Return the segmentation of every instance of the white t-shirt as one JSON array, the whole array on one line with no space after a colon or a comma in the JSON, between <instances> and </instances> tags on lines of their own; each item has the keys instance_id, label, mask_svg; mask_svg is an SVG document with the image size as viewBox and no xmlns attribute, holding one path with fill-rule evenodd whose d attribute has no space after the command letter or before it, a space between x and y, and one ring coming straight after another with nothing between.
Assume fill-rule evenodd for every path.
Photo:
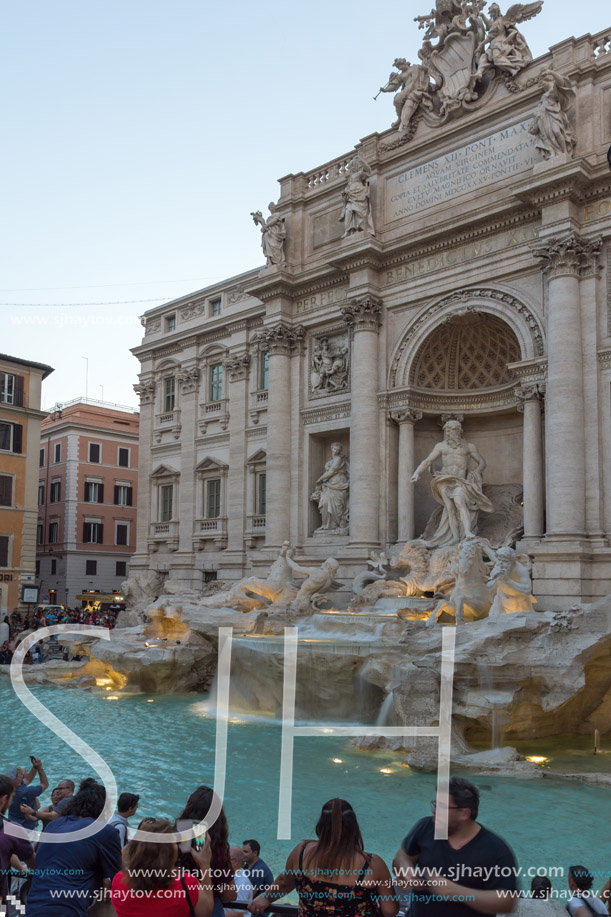
<instances>
[{"instance_id":1,"label":"white t-shirt","mask_svg":"<svg viewBox=\"0 0 611 917\"><path fill-rule=\"evenodd\" d=\"M235 872L234 879L237 891L236 902L247 903L253 901L254 888L248 876L244 873L242 869L239 869ZM230 901L225 908L225 917L244 917L249 913L241 910L232 910Z\"/></svg>"},{"instance_id":2,"label":"white t-shirt","mask_svg":"<svg viewBox=\"0 0 611 917\"><path fill-rule=\"evenodd\" d=\"M253 886L249 878L242 869L238 869L235 874L234 880L237 890L237 895L235 900L239 902L248 903L252 901L254 891Z\"/></svg>"},{"instance_id":3,"label":"white t-shirt","mask_svg":"<svg viewBox=\"0 0 611 917\"><path fill-rule=\"evenodd\" d=\"M575 917L581 907L588 914L599 914L608 916L609 913L603 901L599 898L587 895L583 896L579 894L573 894L572 898L567 903L566 908L571 917Z\"/></svg>"}]
</instances>

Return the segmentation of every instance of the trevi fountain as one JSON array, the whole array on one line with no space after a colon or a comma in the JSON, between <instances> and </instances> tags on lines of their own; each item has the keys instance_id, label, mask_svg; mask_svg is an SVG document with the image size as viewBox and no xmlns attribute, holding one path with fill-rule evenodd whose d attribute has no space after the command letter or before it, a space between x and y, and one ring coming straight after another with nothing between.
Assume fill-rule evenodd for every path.
<instances>
[{"instance_id":1,"label":"trevi fountain","mask_svg":"<svg viewBox=\"0 0 611 917\"><path fill-rule=\"evenodd\" d=\"M417 65L398 57L382 93L393 93L397 119L386 134L367 137L354 153L307 175L289 176L268 218L254 212L267 265L219 291L229 316L246 315L206 343L206 290L171 306L182 330L169 350L162 320L169 306L147 312L141 359L141 450L138 548L123 588L127 606L108 640L91 633L61 636L80 662L49 661L24 672L25 682L139 788L138 776L163 775L166 812L179 806L177 784L212 778L220 628L231 634L227 803L230 821L249 837L238 786L249 785L259 832L279 861L283 848L275 838L279 733L284 697L286 634L298 632L296 719L321 725L324 735L296 740L294 834L308 831L319 803L336 792L351 799L391 857L407 825L426 812L435 784L438 738L384 733L395 727L434 726L440 721L441 641L454 631L451 766L483 780L482 819L510 837L524 862L563 862L566 855L608 870L611 856L603 813L611 786L611 482L609 473L611 341L611 295L601 282L606 231L611 231L607 162L611 54L609 33L568 40L534 61L518 26L541 11L541 2L483 13L484 4L440 0L419 22L426 32ZM223 365L230 391L228 402L198 392L199 379ZM29 725L20 749L23 758L49 739ZM199 513L201 487L220 496L216 512ZM333 731L350 723L376 727L351 741ZM168 399L167 373L177 373L181 402ZM16 732L23 711L16 699L7 712ZM269 359L269 379L248 382ZM167 519L151 497L164 489ZM266 470L267 507L257 489ZM310 222L297 220L298 208L313 210ZM226 331L227 354L213 350Z\"/></svg>"}]
</instances>

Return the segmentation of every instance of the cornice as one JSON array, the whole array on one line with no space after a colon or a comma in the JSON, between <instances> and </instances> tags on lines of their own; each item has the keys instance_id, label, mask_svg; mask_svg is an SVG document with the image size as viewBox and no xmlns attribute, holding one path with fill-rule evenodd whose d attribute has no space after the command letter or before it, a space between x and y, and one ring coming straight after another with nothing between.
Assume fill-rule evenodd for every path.
<instances>
[{"instance_id":1,"label":"cornice","mask_svg":"<svg viewBox=\"0 0 611 917\"><path fill-rule=\"evenodd\" d=\"M301 411L302 424L307 425L349 418L351 411L351 402L349 400L344 402L331 405L322 406L310 409L306 409Z\"/></svg>"},{"instance_id":2,"label":"cornice","mask_svg":"<svg viewBox=\"0 0 611 917\"><path fill-rule=\"evenodd\" d=\"M466 243L486 237L492 234L496 236L516 228L533 223L539 223L539 211L528 206L518 210L514 209L504 217L480 222L477 226L457 232L447 229L432 238L430 242L424 244L416 242L402 243L386 255L383 264L383 268L391 268L403 263L406 259L415 260L436 253L452 249Z\"/></svg>"},{"instance_id":3,"label":"cornice","mask_svg":"<svg viewBox=\"0 0 611 917\"><path fill-rule=\"evenodd\" d=\"M601 370L611 370L611 348L606 348L598 351L597 356L599 366Z\"/></svg>"},{"instance_id":4,"label":"cornice","mask_svg":"<svg viewBox=\"0 0 611 917\"><path fill-rule=\"evenodd\" d=\"M573 159L566 161L564 157L559 156L551 159L545 170L534 172L529 179L513 186L512 191L515 196L526 203L540 207L563 200L572 200L576 202L582 202L587 189L594 177L594 169L586 159ZM555 159L563 161L556 163Z\"/></svg>"}]
</instances>

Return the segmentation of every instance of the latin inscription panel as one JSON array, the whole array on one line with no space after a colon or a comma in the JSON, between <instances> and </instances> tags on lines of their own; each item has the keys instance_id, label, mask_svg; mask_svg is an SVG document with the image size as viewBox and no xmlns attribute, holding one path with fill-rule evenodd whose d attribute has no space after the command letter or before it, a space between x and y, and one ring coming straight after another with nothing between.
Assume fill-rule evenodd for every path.
<instances>
[{"instance_id":1,"label":"latin inscription panel","mask_svg":"<svg viewBox=\"0 0 611 917\"><path fill-rule=\"evenodd\" d=\"M407 170L387 180L385 191L385 210L387 222L404 218L425 209L478 189L488 184L522 171L541 161L543 156L535 148L535 137L527 132L532 121L529 119L460 148L436 159Z\"/></svg>"}]
</instances>

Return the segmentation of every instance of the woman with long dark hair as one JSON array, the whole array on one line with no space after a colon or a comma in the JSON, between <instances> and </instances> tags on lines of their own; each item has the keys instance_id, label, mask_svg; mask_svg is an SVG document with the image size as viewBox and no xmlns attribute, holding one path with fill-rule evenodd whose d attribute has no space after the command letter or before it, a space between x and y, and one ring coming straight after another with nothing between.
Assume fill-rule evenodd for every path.
<instances>
[{"instance_id":1,"label":"woman with long dark hair","mask_svg":"<svg viewBox=\"0 0 611 917\"><path fill-rule=\"evenodd\" d=\"M257 897L248 907L253 914L262 914L272 902L296 889L299 895L299 917L396 917L398 906L389 869L378 855L365 852L361 833L354 810L347 801L336 798L325 803L315 829L317 840L306 840L297 845L288 857L285 868L265 894Z\"/></svg>"},{"instance_id":2,"label":"woman with long dark hair","mask_svg":"<svg viewBox=\"0 0 611 917\"><path fill-rule=\"evenodd\" d=\"M237 893L230 856L228 838L229 834L227 820L222 806L218 818L207 830L207 835L210 839L211 851L210 868L214 899L213 917L223 917L224 913L223 905L236 899ZM189 797L183 811L176 821L187 820L198 822L204 820L212 806L214 791L206 786L200 786ZM195 874L199 874L199 868L191 853L179 853L178 865L183 869Z\"/></svg>"},{"instance_id":3,"label":"woman with long dark hair","mask_svg":"<svg viewBox=\"0 0 611 917\"><path fill-rule=\"evenodd\" d=\"M209 881L210 851L209 841L201 850L193 850L193 857L203 878L199 880L193 875L188 873L178 874L176 868L178 846L175 842L155 843L133 839L123 848L122 861L122 871L115 876L112 883L111 900L117 917L171 917L211 917L213 906L212 892ZM137 826L144 831L161 834L172 834L176 828L167 820L146 818Z\"/></svg>"}]
</instances>

